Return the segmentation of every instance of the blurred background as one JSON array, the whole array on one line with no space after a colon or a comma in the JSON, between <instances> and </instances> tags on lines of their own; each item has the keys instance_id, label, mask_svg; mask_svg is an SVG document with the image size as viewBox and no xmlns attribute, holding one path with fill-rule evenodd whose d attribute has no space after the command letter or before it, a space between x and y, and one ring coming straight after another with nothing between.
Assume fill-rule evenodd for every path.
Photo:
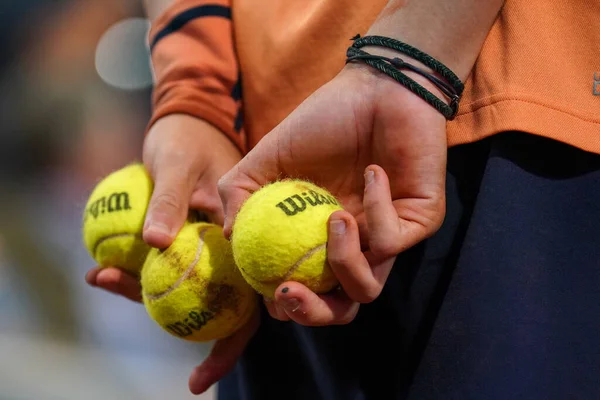
<instances>
[{"instance_id":1,"label":"blurred background","mask_svg":"<svg viewBox=\"0 0 600 400\"><path fill-rule=\"evenodd\" d=\"M190 370L206 357L211 345L187 343L168 335L147 317L144 307L85 285L84 274L95 265L81 243L81 215L88 195L96 183L109 172L141 158L141 146L144 130L149 117L152 74L149 65L146 37L149 25L140 0L3 0L0 9L0 400L57 399L213 399L214 391L200 398L188 394L187 383Z\"/></svg>"}]
</instances>

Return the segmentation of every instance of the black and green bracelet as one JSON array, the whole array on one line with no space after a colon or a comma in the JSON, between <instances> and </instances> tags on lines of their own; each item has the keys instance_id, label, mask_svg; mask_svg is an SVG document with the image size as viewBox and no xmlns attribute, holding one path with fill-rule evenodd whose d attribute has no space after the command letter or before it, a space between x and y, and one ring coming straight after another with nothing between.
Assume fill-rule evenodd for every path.
<instances>
[{"instance_id":1,"label":"black and green bracelet","mask_svg":"<svg viewBox=\"0 0 600 400\"><path fill-rule=\"evenodd\" d=\"M355 42L348 48L346 62L361 61L393 78L423 99L441 113L448 120L453 120L458 111L458 104L464 88L462 81L448 68L443 64L427 54L403 42L390 38L379 36L371 36L361 37L357 35L351 39ZM360 49L366 46L377 46L392 49L409 56L421 62L444 78L447 82L397 57L392 58L370 54ZM401 72L400 69L406 69L419 74L427 79L442 91L449 99L449 104L445 103L421 85Z\"/></svg>"}]
</instances>

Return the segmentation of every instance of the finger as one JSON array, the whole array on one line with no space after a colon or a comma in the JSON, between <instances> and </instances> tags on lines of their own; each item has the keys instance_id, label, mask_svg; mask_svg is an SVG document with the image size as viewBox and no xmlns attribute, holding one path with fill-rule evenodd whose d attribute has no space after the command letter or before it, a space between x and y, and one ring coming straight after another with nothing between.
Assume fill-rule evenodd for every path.
<instances>
[{"instance_id":1,"label":"finger","mask_svg":"<svg viewBox=\"0 0 600 400\"><path fill-rule=\"evenodd\" d=\"M151 246L159 248L166 248L172 243L185 221L188 214L188 204L193 187L193 183L198 177L191 174L190 169L170 160L167 162L163 162L154 168L154 190L149 204L144 227L143 236L144 240Z\"/></svg>"},{"instance_id":2,"label":"finger","mask_svg":"<svg viewBox=\"0 0 600 400\"><path fill-rule=\"evenodd\" d=\"M330 215L327 249L327 257L329 264L348 297L359 303L369 303L378 297L381 291L387 275L383 277L379 270L379 266L375 267L377 271L373 270L361 250L359 231L356 221L349 212L339 211ZM378 272L377 278L373 272Z\"/></svg>"},{"instance_id":3,"label":"finger","mask_svg":"<svg viewBox=\"0 0 600 400\"><path fill-rule=\"evenodd\" d=\"M97 276L101 269L100 270L99 266L88 271L85 276L85 280L90 286L94 286L95 288L97 285L97 281L96 283Z\"/></svg>"},{"instance_id":4,"label":"finger","mask_svg":"<svg viewBox=\"0 0 600 400\"><path fill-rule=\"evenodd\" d=\"M270 316L275 319L282 321L289 321L290 319L288 315L286 314L284 309L278 304L272 300L270 299L264 298L263 300L267 310Z\"/></svg>"},{"instance_id":5,"label":"finger","mask_svg":"<svg viewBox=\"0 0 600 400\"><path fill-rule=\"evenodd\" d=\"M217 341L211 351L210 355L206 358L202 364L194 368L189 379L189 389L194 394L200 394L204 392L226 375L234 368L238 360L249 342L257 330L260 322L260 316L259 312L255 312L251 320L238 331L231 336Z\"/></svg>"},{"instance_id":6,"label":"finger","mask_svg":"<svg viewBox=\"0 0 600 400\"><path fill-rule=\"evenodd\" d=\"M401 242L401 236L400 225L397 211L393 203L388 178L384 170L380 166L372 165L365 170L365 186L363 204L366 218L369 229L369 248L371 252L382 258L387 258L395 256L404 249Z\"/></svg>"},{"instance_id":7,"label":"finger","mask_svg":"<svg viewBox=\"0 0 600 400\"><path fill-rule=\"evenodd\" d=\"M275 319L278 319L278 314L277 310L276 305L272 300L265 298L263 298L263 302L270 316Z\"/></svg>"},{"instance_id":8,"label":"finger","mask_svg":"<svg viewBox=\"0 0 600 400\"><path fill-rule=\"evenodd\" d=\"M350 323L354 318L358 312L359 304L353 301L341 290L336 290L328 294L318 295L313 292L301 284L296 282L286 282L278 287L275 293L275 299L277 303L281 305L290 319L302 325L309 326L341 325Z\"/></svg>"},{"instance_id":9,"label":"finger","mask_svg":"<svg viewBox=\"0 0 600 400\"><path fill-rule=\"evenodd\" d=\"M99 287L110 292L127 298L138 303L142 301L141 288L140 284L137 278L118 268L95 268L86 274L86 280L90 285Z\"/></svg>"},{"instance_id":10,"label":"finger","mask_svg":"<svg viewBox=\"0 0 600 400\"><path fill-rule=\"evenodd\" d=\"M251 150L238 164L219 180L218 185L218 191L223 204L224 216L224 234L228 239L231 234L235 216L248 197L263 186L268 183L275 180L282 175L277 156L277 138L276 133L272 132L263 138L260 145Z\"/></svg>"},{"instance_id":11,"label":"finger","mask_svg":"<svg viewBox=\"0 0 600 400\"><path fill-rule=\"evenodd\" d=\"M377 258L382 259L393 257L429 237L437 231L443 222L445 214L445 198L443 185L426 191L420 196L396 199L389 203L392 199L389 180L384 170L375 165L370 165L365 172L365 190L363 205L369 230L369 248Z\"/></svg>"},{"instance_id":12,"label":"finger","mask_svg":"<svg viewBox=\"0 0 600 400\"><path fill-rule=\"evenodd\" d=\"M193 190L190 200L189 205L190 208L196 210L203 210L196 212L203 217L195 219L213 223L222 226L224 219L224 215L221 202L218 194L216 184L207 182L201 179Z\"/></svg>"}]
</instances>

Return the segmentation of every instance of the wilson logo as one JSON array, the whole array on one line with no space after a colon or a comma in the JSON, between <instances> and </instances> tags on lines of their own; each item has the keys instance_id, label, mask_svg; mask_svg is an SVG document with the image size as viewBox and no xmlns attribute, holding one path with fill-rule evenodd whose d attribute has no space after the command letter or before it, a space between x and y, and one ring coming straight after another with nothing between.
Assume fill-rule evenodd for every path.
<instances>
[{"instance_id":1,"label":"wilson logo","mask_svg":"<svg viewBox=\"0 0 600 400\"><path fill-rule=\"evenodd\" d=\"M181 321L171 324L166 325L166 328L176 335L181 337L185 337L191 335L194 331L198 331L204 326L212 319L213 319L216 313L209 311L192 311L188 313L188 317Z\"/></svg>"},{"instance_id":2,"label":"wilson logo","mask_svg":"<svg viewBox=\"0 0 600 400\"><path fill-rule=\"evenodd\" d=\"M121 192L117 193L113 193L108 196L104 196L93 202L86 211L85 216L85 220L90 216L96 219L100 215L105 213L109 213L116 212L124 210L131 210L129 195L127 192Z\"/></svg>"},{"instance_id":3,"label":"wilson logo","mask_svg":"<svg viewBox=\"0 0 600 400\"><path fill-rule=\"evenodd\" d=\"M308 206L313 207L325 204L332 204L337 205L339 204L335 198L331 196L321 194L313 190L309 190L309 191L291 196L276 204L276 207L283 211L288 216L293 216L306 210Z\"/></svg>"}]
</instances>

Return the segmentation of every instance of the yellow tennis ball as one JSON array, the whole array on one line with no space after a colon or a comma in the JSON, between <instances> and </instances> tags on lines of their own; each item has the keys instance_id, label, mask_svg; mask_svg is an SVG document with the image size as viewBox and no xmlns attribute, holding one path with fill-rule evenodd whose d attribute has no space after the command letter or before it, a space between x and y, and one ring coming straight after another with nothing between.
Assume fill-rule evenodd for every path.
<instances>
[{"instance_id":1,"label":"yellow tennis ball","mask_svg":"<svg viewBox=\"0 0 600 400\"><path fill-rule=\"evenodd\" d=\"M127 166L108 175L97 185L90 195L84 212L83 223L83 237L85 245L93 259L102 267L114 266L122 268L132 273L137 274L144 262L146 256L150 249L142 239L143 226L147 209L153 188L153 184L150 177L142 164L136 163Z\"/></svg>"},{"instance_id":2,"label":"yellow tennis ball","mask_svg":"<svg viewBox=\"0 0 600 400\"><path fill-rule=\"evenodd\" d=\"M254 291L245 281L235 266L229 242L223 236L222 228L216 224L201 223L186 223L171 246L165 250L151 249L141 273L142 296L147 311L151 318L172 335L191 341L203 342L223 338L231 335L249 320L257 305L257 297Z\"/></svg>"},{"instance_id":3,"label":"yellow tennis ball","mask_svg":"<svg viewBox=\"0 0 600 400\"><path fill-rule=\"evenodd\" d=\"M326 245L328 236L327 226L330 215L334 212L342 209L335 197L326 190L311 183L299 180L283 180L265 186L253 194L242 206L234 222L231 241L235 261L243 276L260 294L271 299L277 286L286 281L298 281L316 293L325 293L337 286L337 281L327 261Z\"/></svg>"}]
</instances>

